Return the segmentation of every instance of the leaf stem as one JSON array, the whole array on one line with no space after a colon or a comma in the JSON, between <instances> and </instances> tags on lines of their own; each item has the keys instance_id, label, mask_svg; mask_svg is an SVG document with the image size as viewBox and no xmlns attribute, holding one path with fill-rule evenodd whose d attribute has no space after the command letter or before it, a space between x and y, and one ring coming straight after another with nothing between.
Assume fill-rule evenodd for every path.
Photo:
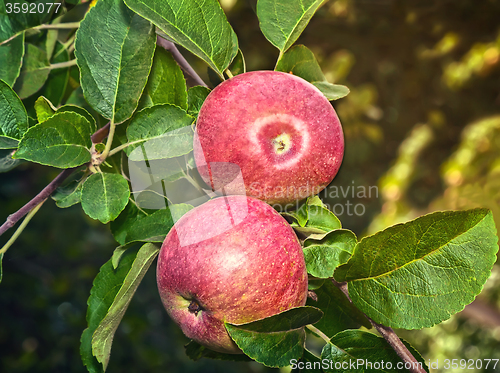
<instances>
[{"instance_id":1,"label":"leaf stem","mask_svg":"<svg viewBox=\"0 0 500 373\"><path fill-rule=\"evenodd\" d=\"M105 149L101 155L99 157L99 161L100 159L101 163L107 158L110 152L113 140L116 127L116 126L114 122L114 117L110 122L109 131L108 135Z\"/></svg>"},{"instance_id":2,"label":"leaf stem","mask_svg":"<svg viewBox=\"0 0 500 373\"><path fill-rule=\"evenodd\" d=\"M191 76L197 85L200 85L208 88L207 84L206 84L191 66L184 57L179 51L174 43L162 37L161 33L157 32L157 44L159 45L171 53L173 57L179 65L185 72Z\"/></svg>"},{"instance_id":3,"label":"leaf stem","mask_svg":"<svg viewBox=\"0 0 500 373\"><path fill-rule=\"evenodd\" d=\"M47 67L44 69L50 69L50 70L69 67L74 66L77 64L77 60L75 59L69 61L53 64L51 64Z\"/></svg>"},{"instance_id":4,"label":"leaf stem","mask_svg":"<svg viewBox=\"0 0 500 373\"><path fill-rule=\"evenodd\" d=\"M24 230L29 222L38 211L45 201L46 200L43 200L29 212L26 217L18 228L12 236L4 246L0 250L0 256L4 254L17 239Z\"/></svg>"},{"instance_id":5,"label":"leaf stem","mask_svg":"<svg viewBox=\"0 0 500 373\"><path fill-rule=\"evenodd\" d=\"M396 353L405 363L409 363L409 371L413 373L426 373L425 369L421 365L402 342L392 328L379 324L374 321L366 315L365 316L373 326L388 343L391 347ZM333 284L342 291L347 298L352 304L352 301L349 295L348 290L347 283L345 282L340 283L332 279Z\"/></svg>"},{"instance_id":6,"label":"leaf stem","mask_svg":"<svg viewBox=\"0 0 500 373\"><path fill-rule=\"evenodd\" d=\"M330 343L330 338L320 330L314 326L310 324L306 325L306 329L307 328L313 332L315 334L316 334L323 339L326 343Z\"/></svg>"},{"instance_id":7,"label":"leaf stem","mask_svg":"<svg viewBox=\"0 0 500 373\"><path fill-rule=\"evenodd\" d=\"M49 29L47 30L54 29L70 29L79 28L80 24L80 22L73 22L71 23L51 24L44 24L31 28L34 30L42 30Z\"/></svg>"},{"instance_id":8,"label":"leaf stem","mask_svg":"<svg viewBox=\"0 0 500 373\"><path fill-rule=\"evenodd\" d=\"M228 69L225 70L227 71L225 71L229 78L233 78L233 76L232 72Z\"/></svg>"}]
</instances>

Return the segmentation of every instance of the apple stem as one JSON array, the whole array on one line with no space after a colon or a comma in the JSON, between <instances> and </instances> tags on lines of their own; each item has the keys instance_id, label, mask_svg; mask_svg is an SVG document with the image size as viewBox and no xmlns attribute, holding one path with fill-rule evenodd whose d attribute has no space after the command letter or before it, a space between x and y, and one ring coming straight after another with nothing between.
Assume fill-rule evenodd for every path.
<instances>
[{"instance_id":1,"label":"apple stem","mask_svg":"<svg viewBox=\"0 0 500 373\"><path fill-rule=\"evenodd\" d=\"M204 310L196 300L191 300L191 301L188 307L189 312L194 313L196 317L197 316L199 312Z\"/></svg>"},{"instance_id":2,"label":"apple stem","mask_svg":"<svg viewBox=\"0 0 500 373\"><path fill-rule=\"evenodd\" d=\"M396 353L405 363L409 363L410 369L408 370L412 373L427 373L423 367L415 358L408 349L399 338L392 328L379 324L374 321L366 315L364 315L369 321L372 325L388 343L391 347ZM347 282L342 282L340 283L332 279L333 284L342 291L349 301L351 303L353 303L349 295L348 291Z\"/></svg>"}]
</instances>

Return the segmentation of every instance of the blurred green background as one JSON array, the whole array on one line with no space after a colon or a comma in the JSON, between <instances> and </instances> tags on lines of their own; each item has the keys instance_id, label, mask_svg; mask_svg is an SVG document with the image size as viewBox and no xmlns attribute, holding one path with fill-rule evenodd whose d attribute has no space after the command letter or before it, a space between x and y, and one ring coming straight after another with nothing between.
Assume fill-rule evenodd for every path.
<instances>
[{"instance_id":1,"label":"blurred green background","mask_svg":"<svg viewBox=\"0 0 500 373\"><path fill-rule=\"evenodd\" d=\"M329 0L318 12L297 42L312 49L330 82L347 85L351 90L350 96L333 103L344 127L346 144L345 158L338 176L321 196L338 215L345 227L354 230L359 237L436 210L486 207L492 210L500 228L500 0ZM78 205L61 211L49 200L3 259L3 277L0 287L0 372L85 372L79 356L79 338L85 326L86 302L95 276L117 245L106 227L86 217ZM231 363L206 360L191 362L184 354L183 345L187 340L163 309L156 289L155 272L153 267L140 286L116 334L108 372L261 372L269 370L256 363ZM420 351L426 360L439 361L440 373L445 359L500 359L500 265L496 264L483 292L472 305L442 324L421 331L397 331ZM273 69L279 52L259 32L254 0L220 0L237 35L249 70ZM57 174L56 170L34 165L22 164L11 172L0 174L0 218L2 222L37 193ZM187 55L189 60L208 82L205 64ZM13 234L12 230L0 238L0 246Z\"/></svg>"}]
</instances>

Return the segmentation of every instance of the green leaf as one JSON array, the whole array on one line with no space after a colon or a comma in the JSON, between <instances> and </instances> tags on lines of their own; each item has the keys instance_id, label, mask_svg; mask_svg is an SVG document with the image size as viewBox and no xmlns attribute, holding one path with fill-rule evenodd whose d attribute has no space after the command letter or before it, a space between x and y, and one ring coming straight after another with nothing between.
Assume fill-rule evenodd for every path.
<instances>
[{"instance_id":1,"label":"green leaf","mask_svg":"<svg viewBox=\"0 0 500 373\"><path fill-rule=\"evenodd\" d=\"M416 329L432 326L448 318L453 314L460 311L478 295L490 273L498 248L496 230L492 214L488 209L473 209L475 210L438 212L426 215L404 224L399 224L365 238L358 243L350 260L335 271L335 280L340 281L347 281L349 294L354 304L362 311L375 321L384 325L397 328Z\"/></svg>"},{"instance_id":2,"label":"green leaf","mask_svg":"<svg viewBox=\"0 0 500 373\"><path fill-rule=\"evenodd\" d=\"M304 79L309 82L324 81L325 79L324 75L312 51L303 45L296 45L286 52L277 63L275 70L287 73L291 73Z\"/></svg>"},{"instance_id":3,"label":"green leaf","mask_svg":"<svg viewBox=\"0 0 500 373\"><path fill-rule=\"evenodd\" d=\"M192 117L197 117L203 103L210 92L211 92L209 88L201 86L194 86L189 89L187 93L188 95L188 114L194 116Z\"/></svg>"},{"instance_id":4,"label":"green leaf","mask_svg":"<svg viewBox=\"0 0 500 373\"><path fill-rule=\"evenodd\" d=\"M137 106L148 77L151 68L156 39L154 29L150 23L126 7L122 0L100 0L88 13L81 23L76 35L75 48L75 54L81 74L81 85L87 102L101 115L117 124L121 123L130 118Z\"/></svg>"},{"instance_id":5,"label":"green leaf","mask_svg":"<svg viewBox=\"0 0 500 373\"><path fill-rule=\"evenodd\" d=\"M314 239L320 240L324 238L326 234L334 230L341 228L341 221L329 210L326 207L318 196L308 197L306 202L295 212L287 212L282 215L287 216L292 220L291 225L297 233L301 234Z\"/></svg>"},{"instance_id":6,"label":"green leaf","mask_svg":"<svg viewBox=\"0 0 500 373\"><path fill-rule=\"evenodd\" d=\"M284 54L279 61L276 67L276 71L280 71L296 75L306 80L311 83L322 92L324 96L331 100L335 100L344 97L349 94L350 90L346 86L329 83L326 79L312 51L302 45L298 45L293 47Z\"/></svg>"},{"instance_id":7,"label":"green leaf","mask_svg":"<svg viewBox=\"0 0 500 373\"><path fill-rule=\"evenodd\" d=\"M246 72L246 65L244 57L240 48L238 51L232 62L228 68L228 69L234 77L235 76Z\"/></svg>"},{"instance_id":8,"label":"green leaf","mask_svg":"<svg viewBox=\"0 0 500 373\"><path fill-rule=\"evenodd\" d=\"M3 81L0 80L0 149L9 149L16 148L20 139L28 129L28 117L24 106L19 98L9 85Z\"/></svg>"},{"instance_id":9,"label":"green leaf","mask_svg":"<svg viewBox=\"0 0 500 373\"><path fill-rule=\"evenodd\" d=\"M316 301L310 298L307 299L307 305L319 308L324 314L321 320L314 325L330 338L339 332L346 329L359 328L361 325L369 329L372 326L362 312L358 310L336 286L329 280L324 282L322 286L314 291L318 300Z\"/></svg>"},{"instance_id":10,"label":"green leaf","mask_svg":"<svg viewBox=\"0 0 500 373\"><path fill-rule=\"evenodd\" d=\"M46 51L35 46L29 43L25 43L25 54L23 58L23 63L20 74L14 85L14 89L18 94L21 99L27 98L35 93L42 88L48 77L50 72L49 63L47 56Z\"/></svg>"},{"instance_id":11,"label":"green leaf","mask_svg":"<svg viewBox=\"0 0 500 373\"><path fill-rule=\"evenodd\" d=\"M163 242L163 241L175 222L171 215L173 215L177 221L183 215L194 207L188 204L178 204L170 205L169 208L155 211L152 215L146 215L139 211L134 203L130 202L127 207L119 217L111 223L111 230L116 241L123 246L133 242Z\"/></svg>"},{"instance_id":12,"label":"green leaf","mask_svg":"<svg viewBox=\"0 0 500 373\"><path fill-rule=\"evenodd\" d=\"M283 367L290 364L290 360L302 357L305 338L304 325L313 324L319 321L323 315L322 311L313 307L305 307L296 307L273 316L269 317L246 324L236 325L225 323L226 328L231 337L242 351L251 358L269 367Z\"/></svg>"},{"instance_id":13,"label":"green leaf","mask_svg":"<svg viewBox=\"0 0 500 373\"><path fill-rule=\"evenodd\" d=\"M323 238L319 240L307 239L304 242L304 254L308 273L317 278L331 278L335 269L340 265L346 263L349 259L357 243L357 239L353 232L341 229L337 229L329 233Z\"/></svg>"},{"instance_id":14,"label":"green leaf","mask_svg":"<svg viewBox=\"0 0 500 373\"><path fill-rule=\"evenodd\" d=\"M316 356L310 352L305 348L303 355L298 362L294 364L297 366L292 365L295 363L291 360L292 373L318 373L317 366L321 366L321 359ZM301 368L301 364L303 364L303 368ZM323 372L320 369L319 372Z\"/></svg>"},{"instance_id":15,"label":"green leaf","mask_svg":"<svg viewBox=\"0 0 500 373\"><path fill-rule=\"evenodd\" d=\"M0 43L21 32L27 29L41 24L44 19L48 15L44 12L28 12L24 13L21 11L15 14L7 13L7 4L9 3L13 6L16 2L22 10L22 4L37 3L35 4L41 3L46 4L50 2L41 0L28 2L23 0L17 0L14 2L10 2L4 1L0 2Z\"/></svg>"},{"instance_id":16,"label":"green leaf","mask_svg":"<svg viewBox=\"0 0 500 373\"><path fill-rule=\"evenodd\" d=\"M57 110L54 106L48 99L43 96L40 96L35 102L34 108L35 108L37 119L39 123L43 122L49 118L54 115L55 111Z\"/></svg>"},{"instance_id":17,"label":"green leaf","mask_svg":"<svg viewBox=\"0 0 500 373\"><path fill-rule=\"evenodd\" d=\"M66 68L60 68L51 70L45 86L43 87L42 94L53 103L56 107L60 105L62 101L69 79L70 67ZM53 63L60 63L69 61L70 57L68 51L64 48L60 42L57 42L54 55L51 61Z\"/></svg>"},{"instance_id":18,"label":"green leaf","mask_svg":"<svg viewBox=\"0 0 500 373\"><path fill-rule=\"evenodd\" d=\"M112 267L111 259L102 266L99 273L94 280L89 299L87 302L88 306L86 318L88 326L83 333L81 339L80 353L84 364L87 368L89 372L103 372L102 366L94 357L92 351L92 337L95 331L107 313L121 287L133 264L137 253L136 251L128 250L125 254L116 270Z\"/></svg>"},{"instance_id":19,"label":"green leaf","mask_svg":"<svg viewBox=\"0 0 500 373\"><path fill-rule=\"evenodd\" d=\"M283 53L295 42L305 28L316 11L325 0L258 0L257 5L257 14L262 32L269 42L279 49Z\"/></svg>"},{"instance_id":20,"label":"green leaf","mask_svg":"<svg viewBox=\"0 0 500 373\"><path fill-rule=\"evenodd\" d=\"M90 131L90 123L82 116L76 113L68 112L57 113L45 121L30 128L25 134L19 144L19 148L15 153L13 158L26 160L59 168L69 168L81 165L90 161L91 157L89 150L91 146Z\"/></svg>"},{"instance_id":21,"label":"green leaf","mask_svg":"<svg viewBox=\"0 0 500 373\"><path fill-rule=\"evenodd\" d=\"M207 358L219 360L230 361L253 361L247 355L241 354L227 354L214 351L201 345L194 341L190 341L185 347L186 355L191 359L195 361L199 360L201 358Z\"/></svg>"},{"instance_id":22,"label":"green leaf","mask_svg":"<svg viewBox=\"0 0 500 373\"><path fill-rule=\"evenodd\" d=\"M175 157L189 153L193 148L193 132L191 125L194 119L183 110L176 106L167 104L150 107L141 111L134 116L127 129L127 136L128 140L131 145L125 150L131 161L138 161L170 158Z\"/></svg>"},{"instance_id":23,"label":"green leaf","mask_svg":"<svg viewBox=\"0 0 500 373\"><path fill-rule=\"evenodd\" d=\"M70 207L76 204L81 202L81 194L83 182L85 181L85 173L84 172L76 174L78 175L66 185L60 187L51 195L52 199L56 201L56 205L60 208L65 208Z\"/></svg>"},{"instance_id":24,"label":"green leaf","mask_svg":"<svg viewBox=\"0 0 500 373\"><path fill-rule=\"evenodd\" d=\"M343 85L339 85L330 83L326 81L316 81L311 83L318 88L328 100L333 101L331 100L336 100L347 96L350 92L349 88Z\"/></svg>"},{"instance_id":25,"label":"green leaf","mask_svg":"<svg viewBox=\"0 0 500 373\"><path fill-rule=\"evenodd\" d=\"M0 173L8 172L9 171L16 167L23 162L23 161L15 159L12 159L13 150L4 150L0 149Z\"/></svg>"},{"instance_id":26,"label":"green leaf","mask_svg":"<svg viewBox=\"0 0 500 373\"><path fill-rule=\"evenodd\" d=\"M187 111L187 93L186 82L182 71L172 56L171 53L162 48L157 48L154 56L152 68L149 77L148 82L141 98L140 105L140 109L162 104L170 104L178 106Z\"/></svg>"},{"instance_id":27,"label":"green leaf","mask_svg":"<svg viewBox=\"0 0 500 373\"><path fill-rule=\"evenodd\" d=\"M174 42L182 46L208 63L221 77L223 72L230 64L238 50L238 43L237 38L220 5L218 0L125 0L126 4L134 11L155 24Z\"/></svg>"},{"instance_id":28,"label":"green leaf","mask_svg":"<svg viewBox=\"0 0 500 373\"><path fill-rule=\"evenodd\" d=\"M405 367L403 362L387 342L382 338L370 333L356 330L348 330L339 333L333 337L329 343L325 345L321 354L321 359L330 362L329 368L323 370L326 372L349 373L354 372L358 373L371 372L392 372L396 373L401 372L410 372ZM402 341L405 345L425 370L429 371L424 360L416 350L406 342Z\"/></svg>"},{"instance_id":29,"label":"green leaf","mask_svg":"<svg viewBox=\"0 0 500 373\"><path fill-rule=\"evenodd\" d=\"M24 54L24 32L7 43L0 46L0 66L3 66L0 70L0 80L5 81L8 85L12 87L17 79L20 73Z\"/></svg>"},{"instance_id":30,"label":"green leaf","mask_svg":"<svg viewBox=\"0 0 500 373\"><path fill-rule=\"evenodd\" d=\"M104 370L106 370L109 360L114 335L136 290L150 266L152 262L158 254L160 248L150 243L145 243L138 252L136 257L121 287L108 310L106 316L104 317L95 331L92 338L92 351L97 360L103 364Z\"/></svg>"},{"instance_id":31,"label":"green leaf","mask_svg":"<svg viewBox=\"0 0 500 373\"><path fill-rule=\"evenodd\" d=\"M58 108L56 112L58 113L67 112L74 112L86 118L89 122L91 127L91 131L92 133L96 131L96 121L95 119L88 111L81 107L70 104L66 104Z\"/></svg>"},{"instance_id":32,"label":"green leaf","mask_svg":"<svg viewBox=\"0 0 500 373\"><path fill-rule=\"evenodd\" d=\"M81 201L84 212L93 219L97 219L104 224L115 219L126 206L130 195L129 185L122 175L118 174L102 173L96 173L87 178L83 185L81 193Z\"/></svg>"}]
</instances>

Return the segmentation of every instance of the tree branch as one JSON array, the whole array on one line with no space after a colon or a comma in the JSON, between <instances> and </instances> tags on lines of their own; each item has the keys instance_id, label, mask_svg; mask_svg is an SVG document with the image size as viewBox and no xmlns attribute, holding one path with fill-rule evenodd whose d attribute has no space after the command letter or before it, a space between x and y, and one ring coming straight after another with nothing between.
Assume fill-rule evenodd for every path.
<instances>
[{"instance_id":1,"label":"tree branch","mask_svg":"<svg viewBox=\"0 0 500 373\"><path fill-rule=\"evenodd\" d=\"M389 344L401 359L410 366L409 371L413 373L426 373L425 369L420 364L402 342L392 328L376 323L372 319L365 315L365 316L373 326ZM340 289L352 304L352 301L348 293L347 286L347 282L340 283L332 279L333 284Z\"/></svg>"},{"instance_id":2,"label":"tree branch","mask_svg":"<svg viewBox=\"0 0 500 373\"><path fill-rule=\"evenodd\" d=\"M37 195L20 209L16 212L8 216L4 224L0 226L0 236L12 227L35 207L48 198L62 183L69 176L80 167L74 167L76 168L65 169ZM171 52L173 57L182 69L192 77L198 85L208 87L178 50L175 44L163 38L158 35L157 42L160 46ZM108 122L105 126L96 131L91 138L94 144L102 142L102 140L108 136L110 128L110 123Z\"/></svg>"},{"instance_id":3,"label":"tree branch","mask_svg":"<svg viewBox=\"0 0 500 373\"><path fill-rule=\"evenodd\" d=\"M165 39L159 34L157 37L157 44L159 45L171 53L173 57L182 69L193 78L196 84L201 86L208 87L207 85L196 72L187 61L184 57L179 51L174 43L170 41Z\"/></svg>"},{"instance_id":4,"label":"tree branch","mask_svg":"<svg viewBox=\"0 0 500 373\"><path fill-rule=\"evenodd\" d=\"M38 205L44 201L61 185L63 181L75 171L78 167L73 168L65 169L36 196L16 212L8 216L6 221L0 228L0 236L6 231L11 228L22 218Z\"/></svg>"}]
</instances>

